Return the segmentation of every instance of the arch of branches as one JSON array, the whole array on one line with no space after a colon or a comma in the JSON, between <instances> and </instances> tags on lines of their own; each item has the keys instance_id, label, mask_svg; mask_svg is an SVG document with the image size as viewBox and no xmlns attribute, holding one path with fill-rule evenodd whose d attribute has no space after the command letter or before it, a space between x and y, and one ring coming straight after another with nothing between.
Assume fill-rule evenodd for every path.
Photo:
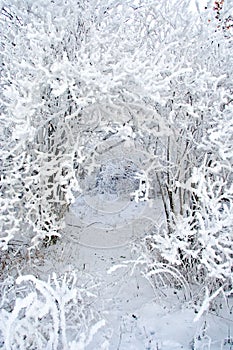
<instances>
[{"instance_id":1,"label":"arch of branches","mask_svg":"<svg viewBox=\"0 0 233 350\"><path fill-rule=\"evenodd\" d=\"M69 206L79 194L86 192L94 194L98 191L103 193L107 196L113 196L122 193L132 194L132 200L147 200L162 190L157 178L162 178L166 170L167 155L165 151L167 140L171 135L169 127L165 125L157 111L146 107L139 108L128 104L120 103L113 106L103 105L99 106L94 104L77 113L60 118L52 118L43 125L37 132L32 142L27 143L26 155L21 161L18 180L19 185L15 187L19 201L15 203L20 221L19 227L24 227L25 236L31 231L32 244L38 244L40 240L48 236L59 235L64 225L64 214ZM153 128L149 128L148 124L153 124ZM140 192L141 184L144 191ZM168 203L166 199L165 208Z\"/></svg>"}]
</instances>

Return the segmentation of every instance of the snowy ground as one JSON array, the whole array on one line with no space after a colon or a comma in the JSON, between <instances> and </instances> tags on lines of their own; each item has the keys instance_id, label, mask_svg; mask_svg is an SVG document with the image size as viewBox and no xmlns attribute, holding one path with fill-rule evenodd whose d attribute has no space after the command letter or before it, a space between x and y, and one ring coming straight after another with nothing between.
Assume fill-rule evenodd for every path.
<instances>
[{"instance_id":1,"label":"snowy ground","mask_svg":"<svg viewBox=\"0 0 233 350\"><path fill-rule=\"evenodd\" d=\"M194 349L229 350L233 348L231 335L233 331L233 320L225 304L222 310L217 310L218 317L213 313L204 316L197 322L192 322L196 315L193 305L193 296L184 296L183 292L164 287L159 290L155 290L149 280L142 275L138 266L134 270L132 261L136 261L139 257L139 253L134 247L134 242L138 241L146 232L151 223L162 219L161 203L158 199L151 207L145 202L137 203L129 201L113 200L107 204L103 197L95 198L80 196L71 208L66 218L67 226L64 236L59 245L49 246L46 262L42 267L35 267L35 272L41 277L54 271L61 273L75 269L79 271L80 285L83 287L88 279L93 282L93 291L96 295L91 306L99 315L105 319L106 325L96 335L86 349L135 350L179 350Z\"/></svg>"}]
</instances>

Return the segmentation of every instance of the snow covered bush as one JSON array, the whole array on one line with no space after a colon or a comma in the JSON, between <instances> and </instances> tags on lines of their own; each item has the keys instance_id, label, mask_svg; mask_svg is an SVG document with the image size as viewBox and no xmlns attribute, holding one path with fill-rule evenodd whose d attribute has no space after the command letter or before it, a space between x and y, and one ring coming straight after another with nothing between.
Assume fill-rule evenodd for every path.
<instances>
[{"instance_id":1,"label":"snow covered bush","mask_svg":"<svg viewBox=\"0 0 233 350\"><path fill-rule=\"evenodd\" d=\"M78 287L77 283L78 276L74 271L73 273L64 275L59 278L54 274L47 282L38 279L31 275L27 275L18 277L15 286L14 281L6 281L1 287L0 335L0 347L4 346L4 349L62 349L84 349L90 343L97 332L101 328L105 325L105 320L103 319L87 305L95 296L86 289Z\"/></svg>"},{"instance_id":2,"label":"snow covered bush","mask_svg":"<svg viewBox=\"0 0 233 350\"><path fill-rule=\"evenodd\" d=\"M61 219L64 205L70 201L70 197L66 190L68 181L72 188L74 178L72 161L74 152L70 149L76 141L70 138L70 130L72 122L66 122L66 116L72 112L72 103L69 99L68 87L64 87L65 82L69 80L69 67L64 64L61 72L61 62L66 61L68 66L68 52L71 48L66 41L70 28L66 28L64 21L68 24L64 17L66 12L71 8L67 5L57 7L52 20L52 3L48 4L42 1L38 3L14 1L14 2L1 2L1 30L4 35L2 43L2 74L1 85L2 89L1 128L1 216L1 247L7 249L8 242L18 233L24 231L30 238L34 238L33 245L37 244L38 240L47 236L57 235L61 225ZM69 17L69 25L77 30L69 35L69 41L76 34L79 38L77 46L81 39L82 28L81 17L77 14ZM56 90L55 86L58 81L63 81L63 90Z\"/></svg>"},{"instance_id":3,"label":"snow covered bush","mask_svg":"<svg viewBox=\"0 0 233 350\"><path fill-rule=\"evenodd\" d=\"M155 128L158 136L149 145L148 149L154 156L148 172L152 177L155 172L162 197L167 222L161 227L154 226L151 233L145 240L146 246L151 253L152 260L146 263L150 266L150 274L156 274L157 268L163 274L171 276L173 271L176 280L181 272L186 281L206 286L209 295L216 296L222 291L228 295L232 294L232 230L233 226L232 209L232 90L232 66L230 56L232 48L232 39L231 32L217 28L215 21L209 22L208 17L212 10L195 18L195 24L187 21L177 13L170 22L170 29L166 33L166 43L171 42L164 49L166 53L164 60L167 65L167 70L162 72L165 77L169 77L168 88L162 92L166 97L166 104L156 103L155 108L162 120ZM182 64L184 68L183 75L174 73L169 76L169 69L174 69L178 57L184 57ZM223 15L230 12L230 4L225 1ZM164 264L162 269L158 268L162 262ZM172 40L175 34L177 41ZM167 129L162 128L164 124Z\"/></svg>"}]
</instances>

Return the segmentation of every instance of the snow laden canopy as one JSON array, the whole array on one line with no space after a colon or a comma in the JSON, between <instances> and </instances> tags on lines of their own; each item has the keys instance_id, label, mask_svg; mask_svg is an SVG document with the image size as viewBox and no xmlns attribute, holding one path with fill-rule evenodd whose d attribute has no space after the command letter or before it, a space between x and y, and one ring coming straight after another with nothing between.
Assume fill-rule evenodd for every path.
<instances>
[{"instance_id":1,"label":"snow laden canopy","mask_svg":"<svg viewBox=\"0 0 233 350\"><path fill-rule=\"evenodd\" d=\"M144 244L154 257L184 270L187 266L197 266L202 276L223 281L223 288L227 288L231 276L232 254L232 119L232 28L230 20L230 4L226 0L217 21L211 6L201 13L198 8L194 11L190 1L91 1L20 1L0 1L1 7L0 29L2 34L1 49L1 203L0 208L1 224L0 247L6 250L20 236L29 247L36 247L44 238L61 235L64 224L64 213L79 193L83 192L87 183L92 191L98 190L108 196L118 196L126 187L136 200L152 198L158 192L162 197L165 220L161 227L153 227ZM228 24L222 27L217 24L219 19Z\"/></svg>"}]
</instances>

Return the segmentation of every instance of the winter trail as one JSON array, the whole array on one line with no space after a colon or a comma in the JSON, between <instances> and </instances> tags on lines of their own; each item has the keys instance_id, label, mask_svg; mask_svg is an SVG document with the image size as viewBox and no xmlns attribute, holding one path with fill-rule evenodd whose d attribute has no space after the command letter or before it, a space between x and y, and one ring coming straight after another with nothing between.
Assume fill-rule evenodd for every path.
<instances>
[{"instance_id":1,"label":"winter trail","mask_svg":"<svg viewBox=\"0 0 233 350\"><path fill-rule=\"evenodd\" d=\"M159 300L155 301L156 296L151 283L141 274L140 265L134 264L139 258L138 252L133 247L135 242L144 236L146 231L156 217L157 223L161 217L161 203L157 202L157 206L149 207L147 203L140 203L136 205L121 203L122 208L127 207L127 215L117 213L117 216L103 211L95 213L90 208L93 203L87 205L79 198L67 215L66 219L67 225L66 240L72 241L72 246L76 251L76 264L83 272L95 277L100 285L98 289L98 296L94 304L95 309L105 317L106 323L110 328L110 336L108 349L113 350L118 349L122 350L135 349L160 349L160 337L157 331L158 327L158 315L163 313L163 307ZM101 349L101 340L96 339L95 348ZM181 345L173 341L173 349L182 349ZM170 349L165 342L162 349ZM135 210L141 215L132 215ZM89 349L94 349L92 344ZM107 222L111 219L111 225ZM105 228L106 224L110 226Z\"/></svg>"}]
</instances>

